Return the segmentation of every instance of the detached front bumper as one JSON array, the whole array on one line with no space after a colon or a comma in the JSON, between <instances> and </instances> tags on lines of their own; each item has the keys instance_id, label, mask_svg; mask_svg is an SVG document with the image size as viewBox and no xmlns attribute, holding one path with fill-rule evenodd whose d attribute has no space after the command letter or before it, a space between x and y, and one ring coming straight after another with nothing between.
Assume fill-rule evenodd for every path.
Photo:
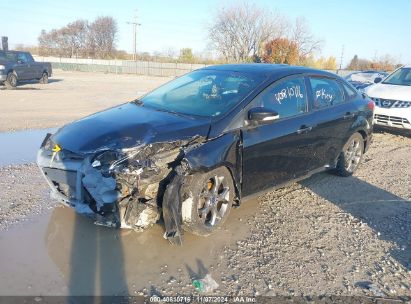
<instances>
[{"instance_id":1,"label":"detached front bumper","mask_svg":"<svg viewBox=\"0 0 411 304\"><path fill-rule=\"evenodd\" d=\"M112 176L104 177L100 170L92 168L91 161L92 155L81 158L60 157L59 153L52 153L43 147L39 151L37 157L37 163L51 190L50 196L67 206L74 208L78 213L93 219L95 224L110 227L132 229L138 231L142 231L150 227L156 223L160 216L159 209L152 199L149 203L140 196L137 183L133 183L133 189L129 189L124 183Z\"/></svg>"},{"instance_id":2,"label":"detached front bumper","mask_svg":"<svg viewBox=\"0 0 411 304\"><path fill-rule=\"evenodd\" d=\"M113 227L121 227L121 222L119 217L114 211L112 214L104 216L104 211L100 212L96 212L97 204L84 186L83 181L89 161L87 157L83 159L66 159L62 160L56 155L52 154L42 147L38 152L37 157L37 163L45 179L49 185L51 190L50 194L51 198L56 200L67 206L74 208L77 212L95 220L96 224Z\"/></svg>"}]
</instances>

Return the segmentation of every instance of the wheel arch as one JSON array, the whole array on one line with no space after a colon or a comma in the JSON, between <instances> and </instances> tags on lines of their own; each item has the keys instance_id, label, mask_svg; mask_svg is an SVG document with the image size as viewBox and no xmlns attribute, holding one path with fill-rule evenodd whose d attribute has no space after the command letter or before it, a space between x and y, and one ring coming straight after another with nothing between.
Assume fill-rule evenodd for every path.
<instances>
[{"instance_id":1,"label":"wheel arch","mask_svg":"<svg viewBox=\"0 0 411 304\"><path fill-rule=\"evenodd\" d=\"M13 69L9 69L7 73L7 75L11 73L14 73L12 74L16 75L16 77L18 77L16 71Z\"/></svg>"},{"instance_id":2,"label":"wheel arch","mask_svg":"<svg viewBox=\"0 0 411 304\"><path fill-rule=\"evenodd\" d=\"M364 154L368 149L372 136L373 129L372 122L368 120L368 118L363 115L359 115L358 117L353 123L349 131L346 136L344 144L350 138L352 134L357 133L355 132L360 133L364 140L364 152L363 150Z\"/></svg>"},{"instance_id":3,"label":"wheel arch","mask_svg":"<svg viewBox=\"0 0 411 304\"><path fill-rule=\"evenodd\" d=\"M364 152L367 150L368 142L368 138L367 134L364 130L360 129L361 130L357 130L357 134L358 133L363 137L364 143L364 149L363 153Z\"/></svg>"},{"instance_id":4,"label":"wheel arch","mask_svg":"<svg viewBox=\"0 0 411 304\"><path fill-rule=\"evenodd\" d=\"M185 162L188 173L205 173L220 167L225 167L229 172L233 181L236 197L241 200L242 167L242 151L241 138L239 132L229 132L217 138L209 140L200 146L188 151L187 152L184 157L183 162Z\"/></svg>"}]
</instances>

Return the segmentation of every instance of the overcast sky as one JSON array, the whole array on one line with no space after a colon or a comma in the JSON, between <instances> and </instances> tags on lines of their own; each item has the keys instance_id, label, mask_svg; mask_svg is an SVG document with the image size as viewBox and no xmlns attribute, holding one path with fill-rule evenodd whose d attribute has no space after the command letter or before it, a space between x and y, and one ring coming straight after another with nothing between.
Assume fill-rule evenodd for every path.
<instances>
[{"instance_id":1,"label":"overcast sky","mask_svg":"<svg viewBox=\"0 0 411 304\"><path fill-rule=\"evenodd\" d=\"M206 27L213 14L219 7L235 3L235 1L211 0L206 1L160 0L91 1L77 0L62 1L52 0L26 0L12 1L0 0L0 10L2 17L0 21L0 35L9 36L10 46L21 43L32 45L37 44L37 37L42 29L48 30L61 27L77 19L83 18L91 21L98 16L107 15L113 16L118 21L119 31L118 48L132 52L132 28L126 21L131 21L137 8L138 21L142 24L138 30L137 47L139 52L145 51L152 52L157 51L161 52L171 48L178 50L183 47L190 47L196 52L206 51L208 43ZM336 56L339 63L343 44L345 46L344 65L356 54L363 59L389 54L404 63L411 63L411 26L409 20L411 16L411 1L405 0L386 1L382 0L346 0L342 1L326 0L255 0L250 2L277 11L292 19L302 15L307 19L314 34L325 41L321 56Z\"/></svg>"}]
</instances>

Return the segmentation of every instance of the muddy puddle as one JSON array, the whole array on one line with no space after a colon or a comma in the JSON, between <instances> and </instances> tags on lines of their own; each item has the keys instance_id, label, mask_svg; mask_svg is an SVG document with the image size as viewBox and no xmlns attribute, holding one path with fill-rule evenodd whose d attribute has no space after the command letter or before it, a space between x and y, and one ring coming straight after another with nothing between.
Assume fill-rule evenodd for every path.
<instances>
[{"instance_id":1,"label":"muddy puddle","mask_svg":"<svg viewBox=\"0 0 411 304\"><path fill-rule=\"evenodd\" d=\"M54 128L48 129L39 129L22 131L8 132L0 132L0 167L8 165L35 162L37 152L43 140L47 133L53 133L58 129Z\"/></svg>"},{"instance_id":2,"label":"muddy puddle","mask_svg":"<svg viewBox=\"0 0 411 304\"><path fill-rule=\"evenodd\" d=\"M193 293L192 277L204 276L208 271L220 285L220 269L226 266L222 254L225 247L235 246L237 240L244 239L249 233L247 218L254 215L258 208L258 203L255 199L243 203L242 207L232 210L224 227L209 237L200 237L186 233L184 237L184 245L180 247L171 245L162 236L164 232L163 227L159 224L142 233L125 230L119 230L96 226L88 219L76 214L71 208L61 206L57 207L48 214L36 218L14 227L8 231L0 233L0 295L114 295L135 294L145 288L150 293L164 294L166 288L168 292L187 294Z\"/></svg>"}]
</instances>

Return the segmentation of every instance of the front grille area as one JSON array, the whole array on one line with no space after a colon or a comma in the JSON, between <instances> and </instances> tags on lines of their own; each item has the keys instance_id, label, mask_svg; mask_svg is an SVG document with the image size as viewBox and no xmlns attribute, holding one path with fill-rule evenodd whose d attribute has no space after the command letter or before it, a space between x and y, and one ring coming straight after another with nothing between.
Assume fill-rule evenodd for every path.
<instances>
[{"instance_id":1,"label":"front grille area","mask_svg":"<svg viewBox=\"0 0 411 304\"><path fill-rule=\"evenodd\" d=\"M388 99L377 98L371 97L371 99L375 102L376 106L384 108L407 108L411 107L411 101L394 100Z\"/></svg>"},{"instance_id":2,"label":"front grille area","mask_svg":"<svg viewBox=\"0 0 411 304\"><path fill-rule=\"evenodd\" d=\"M387 124L387 125L389 124L401 126L404 124L410 124L410 123L407 119L395 116L390 116L384 115L376 114L375 113L374 118L377 122L378 123Z\"/></svg>"}]
</instances>

